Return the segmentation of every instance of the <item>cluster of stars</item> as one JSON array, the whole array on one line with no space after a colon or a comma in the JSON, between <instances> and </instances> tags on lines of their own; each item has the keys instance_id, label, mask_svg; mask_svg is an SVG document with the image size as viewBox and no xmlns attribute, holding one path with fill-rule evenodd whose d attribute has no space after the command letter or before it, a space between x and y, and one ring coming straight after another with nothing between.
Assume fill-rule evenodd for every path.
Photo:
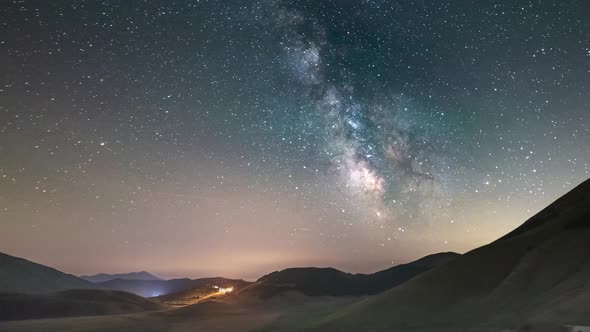
<instances>
[{"instance_id":1,"label":"cluster of stars","mask_svg":"<svg viewBox=\"0 0 590 332\"><path fill-rule=\"evenodd\" d=\"M557 3L499 1L473 6L451 1L328 1L256 0L239 2L211 1L153 1L134 5L112 1L39 3L9 0L0 19L6 33L0 38L2 82L0 88L0 241L8 250L29 251L34 259L38 244L49 239L74 245L76 237L88 243L87 255L100 250L120 250L130 257L147 247L174 254L191 251L215 269L223 250L234 249L261 267L279 260L268 252L280 252L294 264L338 265L347 270L368 271L439 250L464 251L504 234L590 175L590 56L587 11L581 1ZM65 256L58 247L44 251L49 257ZM30 242L14 240L32 231ZM209 260L202 252L215 252Z\"/></svg>"}]
</instances>

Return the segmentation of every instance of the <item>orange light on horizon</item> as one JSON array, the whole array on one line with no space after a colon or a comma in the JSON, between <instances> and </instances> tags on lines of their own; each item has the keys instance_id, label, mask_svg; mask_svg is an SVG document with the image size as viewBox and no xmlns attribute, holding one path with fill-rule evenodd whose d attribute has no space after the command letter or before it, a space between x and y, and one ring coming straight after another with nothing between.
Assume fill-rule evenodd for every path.
<instances>
[{"instance_id":1,"label":"orange light on horizon","mask_svg":"<svg viewBox=\"0 0 590 332\"><path fill-rule=\"evenodd\" d=\"M219 293L224 294L230 293L232 292L234 288L233 287L230 287L226 288L219 288Z\"/></svg>"},{"instance_id":2,"label":"orange light on horizon","mask_svg":"<svg viewBox=\"0 0 590 332\"><path fill-rule=\"evenodd\" d=\"M224 294L231 293L234 289L234 287L221 288L221 287L214 285L213 288L217 289L217 292L220 294Z\"/></svg>"}]
</instances>

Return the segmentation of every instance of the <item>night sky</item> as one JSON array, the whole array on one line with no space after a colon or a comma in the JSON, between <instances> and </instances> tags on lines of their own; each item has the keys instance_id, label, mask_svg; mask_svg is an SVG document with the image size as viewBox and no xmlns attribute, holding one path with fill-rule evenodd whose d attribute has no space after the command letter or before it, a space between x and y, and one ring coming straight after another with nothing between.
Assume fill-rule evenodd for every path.
<instances>
[{"instance_id":1,"label":"night sky","mask_svg":"<svg viewBox=\"0 0 590 332\"><path fill-rule=\"evenodd\" d=\"M464 252L500 237L590 175L590 5L587 1L395 1L391 0L145 1L6 1L0 12L0 251L34 260L74 274L147 270L165 277L198 277L218 275L254 279L265 273L292 266L331 266L351 272L371 272L439 251Z\"/></svg>"}]
</instances>

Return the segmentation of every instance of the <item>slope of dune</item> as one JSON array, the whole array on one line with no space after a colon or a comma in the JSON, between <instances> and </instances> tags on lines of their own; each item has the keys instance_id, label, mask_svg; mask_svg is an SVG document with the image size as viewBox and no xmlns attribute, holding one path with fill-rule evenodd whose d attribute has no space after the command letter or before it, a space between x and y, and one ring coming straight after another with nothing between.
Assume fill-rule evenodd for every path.
<instances>
[{"instance_id":1,"label":"slope of dune","mask_svg":"<svg viewBox=\"0 0 590 332\"><path fill-rule=\"evenodd\" d=\"M520 227L497 241L474 250L440 267L419 276L400 286L331 316L321 324L323 330L394 329L400 331L427 328L474 328L494 327L531 328L538 326L590 325L590 226L590 179L571 191L531 218Z\"/></svg>"},{"instance_id":2,"label":"slope of dune","mask_svg":"<svg viewBox=\"0 0 590 332\"><path fill-rule=\"evenodd\" d=\"M158 310L165 307L133 294L118 291L96 290L67 290L62 292L38 294L6 293L0 294L0 320L18 320L62 317L81 316L106 315L140 312Z\"/></svg>"},{"instance_id":3,"label":"slope of dune","mask_svg":"<svg viewBox=\"0 0 590 332\"><path fill-rule=\"evenodd\" d=\"M0 253L0 292L49 292L69 289L84 288L88 289L97 287L92 283L72 275L64 273L52 268L20 258Z\"/></svg>"}]
</instances>

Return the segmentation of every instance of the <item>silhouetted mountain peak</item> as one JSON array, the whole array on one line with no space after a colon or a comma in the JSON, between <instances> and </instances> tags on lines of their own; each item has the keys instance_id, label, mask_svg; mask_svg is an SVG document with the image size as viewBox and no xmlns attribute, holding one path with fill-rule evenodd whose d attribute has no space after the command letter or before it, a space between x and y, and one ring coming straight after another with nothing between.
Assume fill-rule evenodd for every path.
<instances>
[{"instance_id":1,"label":"silhouetted mountain peak","mask_svg":"<svg viewBox=\"0 0 590 332\"><path fill-rule=\"evenodd\" d=\"M0 252L0 292L46 292L63 290L77 288L92 288L96 287L92 283L69 274L64 273L53 268L29 261L25 259L8 255Z\"/></svg>"},{"instance_id":2,"label":"silhouetted mountain peak","mask_svg":"<svg viewBox=\"0 0 590 332\"><path fill-rule=\"evenodd\" d=\"M297 280L301 278L326 277L340 276L349 275L349 274L341 271L334 268L328 267L297 267L293 268L289 268L279 271L275 271L263 276L256 281L273 281L286 282L292 280Z\"/></svg>"}]
</instances>

